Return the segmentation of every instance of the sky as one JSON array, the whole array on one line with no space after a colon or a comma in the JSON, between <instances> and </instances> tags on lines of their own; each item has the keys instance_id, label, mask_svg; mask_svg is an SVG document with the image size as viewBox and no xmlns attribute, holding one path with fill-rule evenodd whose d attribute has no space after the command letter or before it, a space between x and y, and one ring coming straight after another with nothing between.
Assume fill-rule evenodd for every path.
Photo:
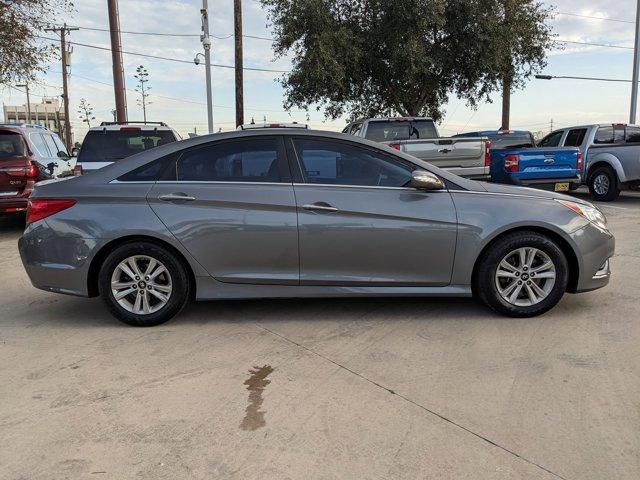
<instances>
[{"instance_id":1,"label":"sky","mask_svg":"<svg viewBox=\"0 0 640 480\"><path fill-rule=\"evenodd\" d=\"M201 0L119 0L123 51L182 59L183 63L124 54L129 120L142 119L142 112L138 104L134 76L136 67L141 64L149 70L151 91L148 119L166 122L184 136L191 132L206 133L207 123L204 65L194 65L193 59L202 49L199 38ZM555 8L556 15L551 24L558 39L612 45L618 48L567 43L562 50L550 50L545 75L603 77L629 80L632 75L634 27L636 4L630 0L558 0L544 3ZM628 121L631 84L562 79L546 80L530 79L524 89L513 92L511 107L511 127L538 132L575 124ZM94 107L95 124L105 120L112 120L113 98L111 55L109 51L74 45L71 61L70 90L72 123L75 139L80 141L87 129L77 114L79 101L84 98ZM281 73L244 71L245 120L296 121L309 123L312 128L340 130L346 125L346 119L326 120L322 112L310 110L308 122L306 112L295 110L285 112L283 106L283 90L278 81ZM262 38L244 38L244 66L286 71L291 67L289 58L274 59L270 41L271 31L265 10L257 0L243 0L243 34ZM453 95L445 107L446 113L439 127L441 135L499 127L501 111L500 97L496 94L493 103L483 103L475 111ZM69 41L107 48L111 46L108 32L88 29L108 29L107 0L76 0L75 11L59 20L82 28L70 34ZM213 37L212 62L230 67L234 65L233 36L233 0L209 0L210 33ZM234 129L235 117L233 68L213 68L214 131ZM60 96L62 83L60 62L53 62L38 84L31 87L32 103L40 102L42 96ZM0 100L7 105L26 104L25 94L4 86L0 91ZM184 36L136 35L126 31L177 34Z\"/></svg>"}]
</instances>

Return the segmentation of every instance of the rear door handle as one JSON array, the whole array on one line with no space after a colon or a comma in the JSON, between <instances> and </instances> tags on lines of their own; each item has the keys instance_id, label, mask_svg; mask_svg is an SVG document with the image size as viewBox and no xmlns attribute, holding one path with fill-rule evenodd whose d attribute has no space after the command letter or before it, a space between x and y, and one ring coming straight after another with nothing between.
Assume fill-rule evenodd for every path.
<instances>
[{"instance_id":1,"label":"rear door handle","mask_svg":"<svg viewBox=\"0 0 640 480\"><path fill-rule=\"evenodd\" d=\"M164 201L170 202L175 201L195 201L196 199L195 197L186 195L186 194L178 192L174 193L161 195L158 198L159 200Z\"/></svg>"},{"instance_id":2,"label":"rear door handle","mask_svg":"<svg viewBox=\"0 0 640 480\"><path fill-rule=\"evenodd\" d=\"M338 208L334 207L329 204L325 202L315 202L317 203L303 205L303 209L311 211L330 212L337 212Z\"/></svg>"}]
</instances>

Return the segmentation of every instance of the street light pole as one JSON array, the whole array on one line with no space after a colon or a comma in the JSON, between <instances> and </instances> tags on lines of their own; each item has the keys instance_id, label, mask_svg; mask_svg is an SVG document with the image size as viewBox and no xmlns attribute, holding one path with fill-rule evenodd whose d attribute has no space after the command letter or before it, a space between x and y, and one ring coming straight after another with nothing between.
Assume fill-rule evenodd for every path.
<instances>
[{"instance_id":1,"label":"street light pole","mask_svg":"<svg viewBox=\"0 0 640 480\"><path fill-rule=\"evenodd\" d=\"M28 83L25 82L25 84L15 85L18 87L24 87L26 92L27 106L27 123L31 124L31 117L30 100L29 87Z\"/></svg>"},{"instance_id":2,"label":"street light pole","mask_svg":"<svg viewBox=\"0 0 640 480\"><path fill-rule=\"evenodd\" d=\"M201 39L204 50L206 74L206 89L207 103L208 125L208 133L210 134L214 132L213 119L213 106L212 91L211 68L211 38L209 34L208 7L208 0L203 0L203 6L201 10L202 20L202 34Z\"/></svg>"},{"instance_id":3,"label":"street light pole","mask_svg":"<svg viewBox=\"0 0 640 480\"><path fill-rule=\"evenodd\" d=\"M636 120L637 103L639 72L640 67L639 63L640 59L639 55L640 45L640 0L637 1L636 20L635 35L634 56L633 65L632 88L631 96L630 117L629 124L635 124Z\"/></svg>"}]
</instances>

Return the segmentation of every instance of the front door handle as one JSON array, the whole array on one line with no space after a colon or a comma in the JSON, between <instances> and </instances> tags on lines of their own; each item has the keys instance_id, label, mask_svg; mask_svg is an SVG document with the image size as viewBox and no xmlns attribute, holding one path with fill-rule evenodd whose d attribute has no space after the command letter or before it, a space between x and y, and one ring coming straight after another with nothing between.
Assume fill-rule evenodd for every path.
<instances>
[{"instance_id":1,"label":"front door handle","mask_svg":"<svg viewBox=\"0 0 640 480\"><path fill-rule=\"evenodd\" d=\"M325 202L316 202L312 204L307 204L303 205L303 209L312 211L329 212L337 212L338 208L334 207L329 204Z\"/></svg>"},{"instance_id":2,"label":"front door handle","mask_svg":"<svg viewBox=\"0 0 640 480\"><path fill-rule=\"evenodd\" d=\"M179 192L174 193L161 195L158 198L159 200L164 201L170 202L175 201L195 201L196 199L195 197L186 195L186 194Z\"/></svg>"}]
</instances>

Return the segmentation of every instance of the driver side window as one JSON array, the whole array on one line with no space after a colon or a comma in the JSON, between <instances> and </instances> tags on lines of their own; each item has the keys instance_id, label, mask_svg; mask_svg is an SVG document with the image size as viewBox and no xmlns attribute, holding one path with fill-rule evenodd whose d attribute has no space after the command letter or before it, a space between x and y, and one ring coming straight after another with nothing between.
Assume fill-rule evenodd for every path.
<instances>
[{"instance_id":1,"label":"driver side window","mask_svg":"<svg viewBox=\"0 0 640 480\"><path fill-rule=\"evenodd\" d=\"M340 185L363 186L405 187L411 179L411 173L416 168L409 163L380 152L346 143L312 139L299 138L294 140L294 145L307 183Z\"/></svg>"}]
</instances>

